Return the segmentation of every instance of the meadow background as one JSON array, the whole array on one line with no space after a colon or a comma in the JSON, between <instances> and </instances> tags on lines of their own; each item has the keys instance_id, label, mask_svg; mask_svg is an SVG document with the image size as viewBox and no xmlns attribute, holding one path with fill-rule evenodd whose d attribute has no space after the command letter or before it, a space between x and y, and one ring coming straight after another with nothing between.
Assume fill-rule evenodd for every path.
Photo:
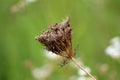
<instances>
[{"instance_id":1,"label":"meadow background","mask_svg":"<svg viewBox=\"0 0 120 80\"><path fill-rule=\"evenodd\" d=\"M59 62L60 61L55 61L50 59L45 56L44 51L44 47L38 42L34 40L34 37L46 30L49 26L55 24L53 23L58 23L68 16L70 17L70 23L73 30L72 37L73 35L72 40L74 49L76 49L76 54L75 58L79 58L82 62L83 60L84 65L89 67L91 71L91 74L95 75L95 77L99 80L120 80L120 56L114 58L106 54L106 48L110 45L109 41L115 37L119 37L120 35L120 0L0 0L0 80L91 80L89 79L81 79L76 77L80 76L79 77L82 75L78 75L77 69L71 66L71 62L67 65L66 65L62 68L58 66ZM53 67L52 73L46 78L42 79L43 78L36 78L34 74L33 76L34 68L39 68L44 67L42 66L49 63L50 64L51 63ZM120 46L117 48L119 48L118 52L120 55Z\"/></svg>"}]
</instances>

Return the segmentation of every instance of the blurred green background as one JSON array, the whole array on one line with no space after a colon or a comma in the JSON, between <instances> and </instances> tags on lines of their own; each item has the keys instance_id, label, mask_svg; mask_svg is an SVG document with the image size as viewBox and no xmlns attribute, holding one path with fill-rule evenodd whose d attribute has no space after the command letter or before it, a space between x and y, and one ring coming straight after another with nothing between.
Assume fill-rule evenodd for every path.
<instances>
[{"instance_id":1,"label":"blurred green background","mask_svg":"<svg viewBox=\"0 0 120 80\"><path fill-rule=\"evenodd\" d=\"M0 80L36 80L32 74L31 69L30 67L26 67L26 65L38 67L40 67L47 63L51 62L55 63L53 73L46 79L44 80L73 80L69 78L73 75L78 75L77 73L77 69L70 67L70 64L66 65L62 68L56 65L60 62L55 61L51 61L44 56L43 48L44 48L41 44L34 40L35 36L41 33L48 28L48 26L52 25L57 22L61 22L66 16L69 16L71 20L70 21L73 31L73 46L77 51L75 58L76 57L82 59L85 65L90 67L92 75L93 74L99 80L120 80L120 59L114 59L107 55L106 56L105 50L106 48L109 44L109 42L113 37L120 36L120 0L0 0ZM107 65L107 69L103 67L100 67L103 65Z\"/></svg>"}]
</instances>

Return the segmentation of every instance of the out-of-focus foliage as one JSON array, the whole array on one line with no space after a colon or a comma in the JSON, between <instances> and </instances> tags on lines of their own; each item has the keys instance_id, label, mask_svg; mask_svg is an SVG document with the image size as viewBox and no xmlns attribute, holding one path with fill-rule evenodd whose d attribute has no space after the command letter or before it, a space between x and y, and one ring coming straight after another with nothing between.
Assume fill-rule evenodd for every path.
<instances>
[{"instance_id":1,"label":"out-of-focus foliage","mask_svg":"<svg viewBox=\"0 0 120 80\"><path fill-rule=\"evenodd\" d=\"M47 77L46 80L77 80L84 77L78 74L78 69L74 68L70 64L66 65L62 68L58 67L59 61L50 59L45 57L45 53L43 49L44 48L41 44L34 40L34 37L48 28L48 26L53 24L57 22L59 22L67 16L70 16L71 21L70 21L73 31L73 46L76 50L76 52L77 52L75 57L79 58L83 61L84 65L89 66L90 69L92 74L99 80L120 80L120 58L115 59L108 55L106 55L105 51L106 47L110 45L109 42L111 39L117 36L120 36L120 0L0 0L0 80L35 80L39 78L40 77L42 77L40 80L45 80L44 77ZM51 70L48 70L48 66L49 68ZM79 77L81 78L76 78Z\"/></svg>"}]
</instances>

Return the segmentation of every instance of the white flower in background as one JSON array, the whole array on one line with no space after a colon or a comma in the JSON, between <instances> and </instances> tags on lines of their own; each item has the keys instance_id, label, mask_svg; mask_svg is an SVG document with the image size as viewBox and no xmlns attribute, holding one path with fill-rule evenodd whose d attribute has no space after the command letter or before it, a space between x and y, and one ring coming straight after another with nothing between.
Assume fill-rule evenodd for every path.
<instances>
[{"instance_id":1,"label":"white flower in background","mask_svg":"<svg viewBox=\"0 0 120 80\"><path fill-rule=\"evenodd\" d=\"M30 4L36 2L38 0L25 0L26 5L27 4Z\"/></svg>"},{"instance_id":2,"label":"white flower in background","mask_svg":"<svg viewBox=\"0 0 120 80\"><path fill-rule=\"evenodd\" d=\"M45 56L50 59L55 60L60 58L60 56L55 54L54 53L50 51L44 50Z\"/></svg>"},{"instance_id":3,"label":"white flower in background","mask_svg":"<svg viewBox=\"0 0 120 80\"><path fill-rule=\"evenodd\" d=\"M78 72L78 73L80 76L84 76L87 75L84 71L79 69ZM92 70L88 67L84 67L85 70L90 73L91 71Z\"/></svg>"},{"instance_id":4,"label":"white flower in background","mask_svg":"<svg viewBox=\"0 0 120 80\"><path fill-rule=\"evenodd\" d=\"M106 48L106 54L107 54L113 58L120 58L120 37L116 37L114 38L110 41L111 45Z\"/></svg>"},{"instance_id":5,"label":"white flower in background","mask_svg":"<svg viewBox=\"0 0 120 80\"><path fill-rule=\"evenodd\" d=\"M79 76L77 80L93 80L88 77L82 76L80 78Z\"/></svg>"},{"instance_id":6,"label":"white flower in background","mask_svg":"<svg viewBox=\"0 0 120 80\"><path fill-rule=\"evenodd\" d=\"M91 80L84 71L79 69L78 72L79 76L80 75L77 80ZM88 72L90 73L91 71L92 70L88 67L84 66L84 69Z\"/></svg>"},{"instance_id":7,"label":"white flower in background","mask_svg":"<svg viewBox=\"0 0 120 80\"><path fill-rule=\"evenodd\" d=\"M52 74L53 70L53 66L49 64L45 65L43 67L39 68L33 68L32 70L32 74L34 78L38 80L39 78L39 80L47 78Z\"/></svg>"},{"instance_id":8,"label":"white flower in background","mask_svg":"<svg viewBox=\"0 0 120 80\"><path fill-rule=\"evenodd\" d=\"M72 75L74 76L71 76L69 80L92 80L92 79L86 76L78 76L80 77L76 76Z\"/></svg>"}]
</instances>

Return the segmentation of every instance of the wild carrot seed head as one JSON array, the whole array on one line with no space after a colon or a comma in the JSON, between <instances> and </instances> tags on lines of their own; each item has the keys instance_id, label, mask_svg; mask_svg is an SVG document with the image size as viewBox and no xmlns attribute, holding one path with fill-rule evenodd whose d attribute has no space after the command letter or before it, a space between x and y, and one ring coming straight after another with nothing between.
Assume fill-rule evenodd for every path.
<instances>
[{"instance_id":1,"label":"wild carrot seed head","mask_svg":"<svg viewBox=\"0 0 120 80\"><path fill-rule=\"evenodd\" d=\"M58 24L56 22L56 24L52 26L51 25L49 29L42 34L34 38L43 44L44 45L45 45L47 50L50 51L51 51L56 54L61 56L66 57L68 58L73 56L72 47L72 40L71 42L72 36L72 30L69 23L69 17L67 17L66 20L65 20L62 22Z\"/></svg>"}]
</instances>

